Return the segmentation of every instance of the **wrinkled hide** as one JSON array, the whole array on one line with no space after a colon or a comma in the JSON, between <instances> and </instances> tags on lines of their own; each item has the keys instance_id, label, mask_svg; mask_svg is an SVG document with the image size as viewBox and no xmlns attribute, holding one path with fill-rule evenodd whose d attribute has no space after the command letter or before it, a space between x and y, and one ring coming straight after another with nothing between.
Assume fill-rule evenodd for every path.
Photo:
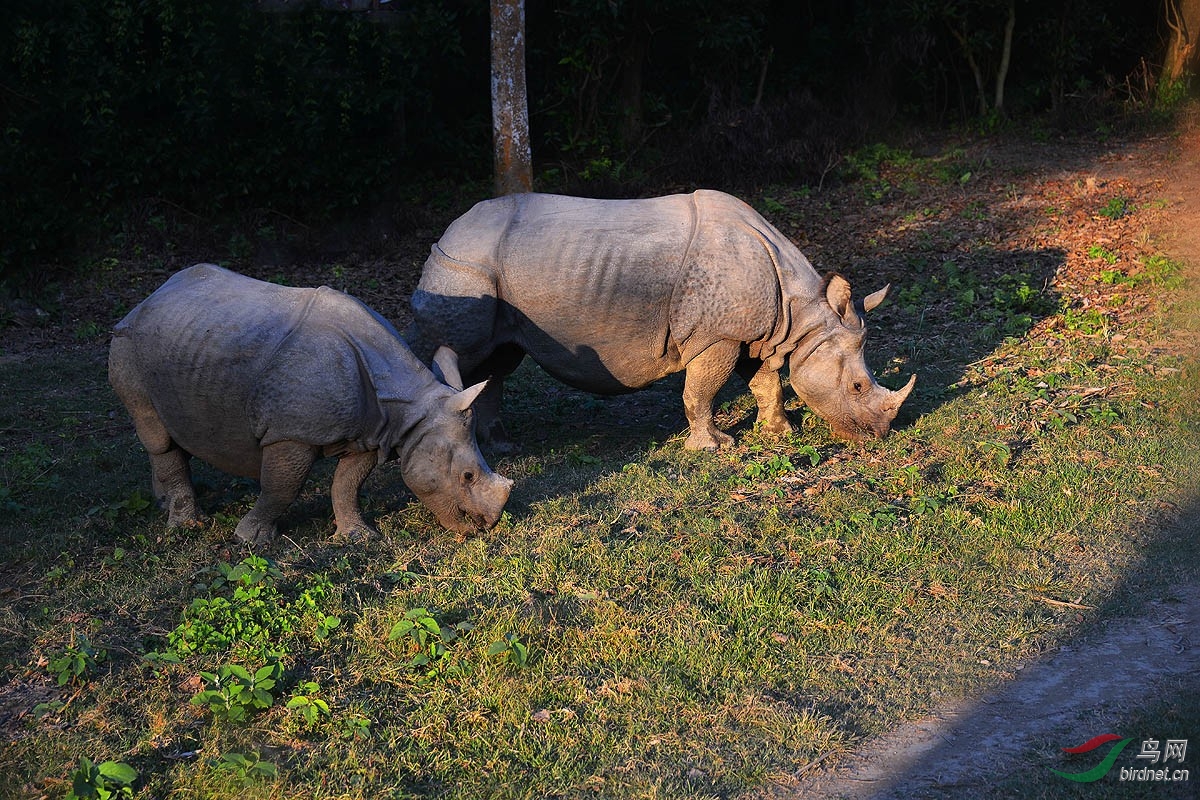
<instances>
[{"instance_id":1,"label":"wrinkled hide","mask_svg":"<svg viewBox=\"0 0 1200 800\"><path fill-rule=\"evenodd\" d=\"M297 495L312 464L319 456L339 458L331 489L338 534L355 536L371 530L359 512L358 490L375 465L398 457L404 481L448 529L460 531L495 525L507 500L511 482L492 473L480 455L473 435L472 404L485 387L452 388L442 383L413 355L388 322L357 300L329 288L288 288L258 281L203 263L177 273L115 326L109 361L110 382L132 416L139 437L151 457L155 494L168 509L170 525L190 524L199 519L187 462L192 455L232 474L260 480L260 499L238 526L237 537L250 544L270 541L278 518Z\"/></svg>"},{"instance_id":2,"label":"wrinkled hide","mask_svg":"<svg viewBox=\"0 0 1200 800\"><path fill-rule=\"evenodd\" d=\"M787 360L796 393L840 435L858 438L885 434L912 385L898 393L879 387L862 359L863 329L861 314L883 300L884 291L870 296L856 309L844 278L822 279L796 247L745 203L716 191L638 200L595 200L538 194L514 195L480 203L452 224L432 250L413 300L414 322L407 336L417 355L427 363L440 344L457 352L467 380L491 379L477 407L480 439L495 440L504 435L497 419L502 381L527 353L550 374L572 386L603 395L636 390L676 371L686 370L684 401L690 427L687 448L715 449L732 441L712 421L712 399L734 370L747 380L759 406L759 422L771 433L791 431L783 407L778 371Z\"/></svg>"}]
</instances>

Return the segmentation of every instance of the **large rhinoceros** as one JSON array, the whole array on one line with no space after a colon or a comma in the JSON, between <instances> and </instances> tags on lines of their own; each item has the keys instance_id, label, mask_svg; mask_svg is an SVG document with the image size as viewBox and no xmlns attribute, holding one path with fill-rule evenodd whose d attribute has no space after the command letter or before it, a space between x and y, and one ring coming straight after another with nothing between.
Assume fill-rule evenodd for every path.
<instances>
[{"instance_id":1,"label":"large rhinoceros","mask_svg":"<svg viewBox=\"0 0 1200 800\"><path fill-rule=\"evenodd\" d=\"M174 275L115 326L109 360L110 382L133 418L138 436L151 458L154 492L167 509L172 527L199 519L188 461L193 455L228 473L259 479L262 494L250 512L238 523L235 536L247 543L265 543L274 536L277 520L296 497L317 457L338 457L331 493L338 535L356 535L371 531L359 509L358 490L377 464L398 457L403 480L447 528L457 531L494 526L510 493L511 482L493 473L480 455L473 433L472 405L484 388L482 383L464 391L444 385L412 353L387 321L356 299L329 288L289 288L258 281L209 264L198 264ZM454 372L452 353L437 354L445 372Z\"/></svg>"},{"instance_id":2,"label":"large rhinoceros","mask_svg":"<svg viewBox=\"0 0 1200 800\"><path fill-rule=\"evenodd\" d=\"M848 281L835 273L823 279L793 244L744 202L714 190L634 200L598 200L539 194L514 195L482 202L451 224L432 251L411 301L415 319L406 336L416 355L428 362L439 345L458 352L462 374L471 380L492 378L477 407L480 440L503 440L498 418L502 380L527 353L550 374L570 385L599 394L631 392L679 370L686 370L683 398L690 429L686 448L714 450L733 440L714 426L711 401L734 370L747 380L758 404L758 420L770 433L792 430L784 411L778 371L787 360L793 390L843 438L883 437L914 384L915 376L898 392L879 386L863 360L864 326L861 314L883 301L887 287L853 304Z\"/></svg>"}]
</instances>

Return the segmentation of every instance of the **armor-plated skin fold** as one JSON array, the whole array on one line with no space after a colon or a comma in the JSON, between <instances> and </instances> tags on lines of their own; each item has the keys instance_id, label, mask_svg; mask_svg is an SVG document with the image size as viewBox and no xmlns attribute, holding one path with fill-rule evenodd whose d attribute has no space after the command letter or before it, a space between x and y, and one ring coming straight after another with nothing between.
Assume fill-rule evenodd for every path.
<instances>
[{"instance_id":1,"label":"armor-plated skin fold","mask_svg":"<svg viewBox=\"0 0 1200 800\"><path fill-rule=\"evenodd\" d=\"M787 362L795 392L842 437L884 436L913 383L896 393L878 385L861 357L864 331L861 313L881 303L887 289L870 295L856 308L844 277L821 277L791 241L742 201L720 192L701 190L692 194L635 200L598 200L539 194L512 195L479 203L451 225L433 248L412 301L414 321L406 336L417 356L429 364L436 348L445 345L458 354L461 373L469 380L490 380L477 406L479 439L504 446L498 415L503 380L527 353L551 375L577 388L605 395L633 391L675 372L686 369L684 403L691 430L685 447L714 450L733 441L712 422L712 399L734 370L746 379L759 405L758 421L770 432L790 432L777 371Z\"/></svg>"},{"instance_id":2,"label":"armor-plated skin fold","mask_svg":"<svg viewBox=\"0 0 1200 800\"><path fill-rule=\"evenodd\" d=\"M255 506L238 525L236 536L247 543L265 543L275 534L277 520L298 493L312 464L320 457L339 458L331 490L338 535L359 535L371 531L358 509L358 490L376 465L398 457L404 481L449 530L461 531L495 525L508 498L511 482L493 473L482 459L473 435L472 405L485 386L450 388L415 357L388 322L356 299L329 288L291 288L258 281L212 265L199 264L177 273L115 326L109 359L110 382L131 415L152 463L154 492L168 510L170 526L192 523L199 519L187 461L193 455L228 473L260 480L261 494Z\"/></svg>"}]
</instances>

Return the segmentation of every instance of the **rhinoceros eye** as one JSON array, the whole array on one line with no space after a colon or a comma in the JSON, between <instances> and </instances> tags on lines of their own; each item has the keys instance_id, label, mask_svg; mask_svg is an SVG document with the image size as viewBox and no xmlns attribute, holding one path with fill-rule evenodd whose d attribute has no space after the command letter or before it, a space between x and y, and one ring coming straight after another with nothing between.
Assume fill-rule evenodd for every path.
<instances>
[{"instance_id":1,"label":"rhinoceros eye","mask_svg":"<svg viewBox=\"0 0 1200 800\"><path fill-rule=\"evenodd\" d=\"M862 385L860 382L856 382L853 384L853 388L856 393L861 393L862 389Z\"/></svg>"},{"instance_id":2,"label":"rhinoceros eye","mask_svg":"<svg viewBox=\"0 0 1200 800\"><path fill-rule=\"evenodd\" d=\"M463 479L464 483L471 483L474 479L474 473L470 471L463 472Z\"/></svg>"}]
</instances>

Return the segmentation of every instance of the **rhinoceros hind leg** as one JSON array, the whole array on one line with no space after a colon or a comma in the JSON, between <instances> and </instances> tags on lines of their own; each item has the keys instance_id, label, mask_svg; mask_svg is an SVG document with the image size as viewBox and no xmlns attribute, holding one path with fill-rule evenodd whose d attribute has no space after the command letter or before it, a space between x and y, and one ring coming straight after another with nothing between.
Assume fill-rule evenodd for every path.
<instances>
[{"instance_id":1,"label":"rhinoceros hind leg","mask_svg":"<svg viewBox=\"0 0 1200 800\"><path fill-rule=\"evenodd\" d=\"M376 533L375 529L364 520L361 514L358 496L362 485L377 463L378 453L371 451L346 454L339 459L332 481L331 495L335 519L337 537L351 540L364 539Z\"/></svg>"},{"instance_id":2,"label":"rhinoceros hind leg","mask_svg":"<svg viewBox=\"0 0 1200 800\"><path fill-rule=\"evenodd\" d=\"M716 394L728 379L738 359L740 344L736 342L717 342L687 364L683 395L684 406L690 429L690 433L684 444L685 449L714 451L732 444L733 438L717 429L713 421L712 406Z\"/></svg>"},{"instance_id":3,"label":"rhinoceros hind leg","mask_svg":"<svg viewBox=\"0 0 1200 800\"><path fill-rule=\"evenodd\" d=\"M173 443L165 453L150 455L152 470L152 490L158 502L168 513L167 527L189 527L200 523L200 517L190 473L189 455Z\"/></svg>"},{"instance_id":4,"label":"rhinoceros hind leg","mask_svg":"<svg viewBox=\"0 0 1200 800\"><path fill-rule=\"evenodd\" d=\"M235 537L244 543L252 545L266 545L272 540L276 531L276 522L297 496L317 456L317 450L313 446L291 441L284 441L269 445L263 449L260 477L261 493L253 508L239 523L235 531Z\"/></svg>"},{"instance_id":5,"label":"rhinoceros hind leg","mask_svg":"<svg viewBox=\"0 0 1200 800\"><path fill-rule=\"evenodd\" d=\"M766 433L777 435L784 435L792 433L794 429L788 420L784 410L782 384L777 370L768 369L761 360L742 357L736 367L738 374L745 379L757 402L758 410L756 423Z\"/></svg>"},{"instance_id":6,"label":"rhinoceros hind leg","mask_svg":"<svg viewBox=\"0 0 1200 800\"><path fill-rule=\"evenodd\" d=\"M116 338L111 345L109 363L110 382L119 398L129 411L138 437L148 454L151 464L152 491L156 499L168 513L168 527L193 525L200 521L189 465L190 456L173 441L164 423L151 402L138 372L132 343L126 338Z\"/></svg>"}]
</instances>

